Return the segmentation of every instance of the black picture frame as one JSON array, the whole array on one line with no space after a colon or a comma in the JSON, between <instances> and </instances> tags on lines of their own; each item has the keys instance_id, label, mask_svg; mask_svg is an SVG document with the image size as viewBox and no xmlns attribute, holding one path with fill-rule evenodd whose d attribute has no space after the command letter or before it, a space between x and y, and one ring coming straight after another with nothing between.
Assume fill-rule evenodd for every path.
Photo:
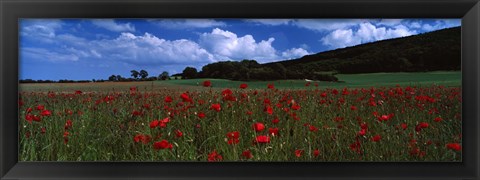
<instances>
[{"instance_id":1,"label":"black picture frame","mask_svg":"<svg viewBox=\"0 0 480 180\"><path fill-rule=\"evenodd\" d=\"M480 4L478 0L312 0L179 0L139 0L110 1L106 0L0 0L0 43L1 41L0 85L0 179L153 179L219 179L390 179L480 179L479 158L480 147L479 138L480 122L479 94L480 46ZM18 18L462 18L462 88L463 102L462 106L463 130L463 161L459 163L416 162L412 163L373 163L369 162L355 163L336 162L320 163L295 163L291 162L273 163L245 163L225 162L221 163L163 162L18 162L18 111Z\"/></svg>"}]
</instances>

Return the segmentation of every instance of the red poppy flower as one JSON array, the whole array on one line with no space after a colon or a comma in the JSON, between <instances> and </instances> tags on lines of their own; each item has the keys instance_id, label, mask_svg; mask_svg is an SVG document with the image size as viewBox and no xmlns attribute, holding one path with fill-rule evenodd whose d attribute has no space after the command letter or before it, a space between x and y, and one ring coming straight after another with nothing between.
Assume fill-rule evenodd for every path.
<instances>
[{"instance_id":1,"label":"red poppy flower","mask_svg":"<svg viewBox=\"0 0 480 180\"><path fill-rule=\"evenodd\" d=\"M44 105L39 105L35 108L38 110L44 110L45 106L44 108Z\"/></svg>"},{"instance_id":2,"label":"red poppy flower","mask_svg":"<svg viewBox=\"0 0 480 180\"><path fill-rule=\"evenodd\" d=\"M357 110L357 107L352 105L352 106L349 108L353 111Z\"/></svg>"},{"instance_id":3,"label":"red poppy flower","mask_svg":"<svg viewBox=\"0 0 480 180\"><path fill-rule=\"evenodd\" d=\"M159 121L159 122L158 126L161 128L165 128L166 127L168 122L170 122L170 120L168 116L167 118L165 118Z\"/></svg>"},{"instance_id":4,"label":"red poppy flower","mask_svg":"<svg viewBox=\"0 0 480 180\"><path fill-rule=\"evenodd\" d=\"M192 100L188 94L186 93L182 93L181 96L180 96L184 103L185 102L192 102Z\"/></svg>"},{"instance_id":5,"label":"red poppy flower","mask_svg":"<svg viewBox=\"0 0 480 180\"><path fill-rule=\"evenodd\" d=\"M451 149L457 151L461 151L462 148L460 144L458 143L450 143L446 145L447 149Z\"/></svg>"},{"instance_id":6,"label":"red poppy flower","mask_svg":"<svg viewBox=\"0 0 480 180\"><path fill-rule=\"evenodd\" d=\"M215 150L209 154L208 157L208 161L210 162L219 161L223 160L223 158L220 154L215 151L217 150Z\"/></svg>"},{"instance_id":7,"label":"red poppy flower","mask_svg":"<svg viewBox=\"0 0 480 180\"><path fill-rule=\"evenodd\" d=\"M69 129L69 128L73 127L73 122L71 120L67 120L64 127L65 130Z\"/></svg>"},{"instance_id":8,"label":"red poppy flower","mask_svg":"<svg viewBox=\"0 0 480 180\"><path fill-rule=\"evenodd\" d=\"M205 113L201 112L199 112L197 116L200 118L204 118L206 116Z\"/></svg>"},{"instance_id":9,"label":"red poppy flower","mask_svg":"<svg viewBox=\"0 0 480 180\"><path fill-rule=\"evenodd\" d=\"M240 88L243 89L245 89L249 86L246 84L240 84Z\"/></svg>"},{"instance_id":10,"label":"red poppy flower","mask_svg":"<svg viewBox=\"0 0 480 180\"><path fill-rule=\"evenodd\" d=\"M150 128L154 128L158 126L159 125L159 121L157 120L153 120L150 124Z\"/></svg>"},{"instance_id":11,"label":"red poppy flower","mask_svg":"<svg viewBox=\"0 0 480 180\"><path fill-rule=\"evenodd\" d=\"M388 115L382 115L378 117L378 119L381 123L383 121L387 121L392 117Z\"/></svg>"},{"instance_id":12,"label":"red poppy flower","mask_svg":"<svg viewBox=\"0 0 480 180\"><path fill-rule=\"evenodd\" d=\"M298 110L302 107L296 103L293 103L292 107L290 107L294 110Z\"/></svg>"},{"instance_id":13,"label":"red poppy flower","mask_svg":"<svg viewBox=\"0 0 480 180\"><path fill-rule=\"evenodd\" d=\"M144 144L148 144L151 140L151 136L148 135L138 134L134 137L134 141L135 143L142 142Z\"/></svg>"},{"instance_id":14,"label":"red poppy flower","mask_svg":"<svg viewBox=\"0 0 480 180\"><path fill-rule=\"evenodd\" d=\"M79 95L77 94L82 94L82 91L78 90L77 91L76 89L75 94Z\"/></svg>"},{"instance_id":15,"label":"red poppy flower","mask_svg":"<svg viewBox=\"0 0 480 180\"><path fill-rule=\"evenodd\" d=\"M309 126L309 131L314 132L318 131L318 128L314 127L316 126L310 125Z\"/></svg>"},{"instance_id":16,"label":"red poppy flower","mask_svg":"<svg viewBox=\"0 0 480 180\"><path fill-rule=\"evenodd\" d=\"M233 94L233 93L230 89L226 89L224 90L223 90L221 94L223 95L221 96L228 96Z\"/></svg>"},{"instance_id":17,"label":"red poppy flower","mask_svg":"<svg viewBox=\"0 0 480 180\"><path fill-rule=\"evenodd\" d=\"M361 129L357 134L357 135L362 136L364 136L366 133L366 129Z\"/></svg>"},{"instance_id":18,"label":"red poppy flower","mask_svg":"<svg viewBox=\"0 0 480 180\"><path fill-rule=\"evenodd\" d=\"M381 140L381 136L380 135L376 135L372 137L372 141L375 142L377 142Z\"/></svg>"},{"instance_id":19,"label":"red poppy flower","mask_svg":"<svg viewBox=\"0 0 480 180\"><path fill-rule=\"evenodd\" d=\"M227 137L230 139L238 139L240 134L239 133L238 131L234 131L227 133Z\"/></svg>"},{"instance_id":20,"label":"red poppy flower","mask_svg":"<svg viewBox=\"0 0 480 180\"><path fill-rule=\"evenodd\" d=\"M279 129L277 128L269 128L269 134L273 136L279 136Z\"/></svg>"},{"instance_id":21,"label":"red poppy flower","mask_svg":"<svg viewBox=\"0 0 480 180\"><path fill-rule=\"evenodd\" d=\"M249 159L253 158L253 156L250 150L246 150L242 152L242 156L247 159Z\"/></svg>"},{"instance_id":22,"label":"red poppy flower","mask_svg":"<svg viewBox=\"0 0 480 180\"><path fill-rule=\"evenodd\" d=\"M25 120L30 123L31 123L33 119L33 115L29 114L26 114L25 116Z\"/></svg>"},{"instance_id":23,"label":"red poppy flower","mask_svg":"<svg viewBox=\"0 0 480 180\"><path fill-rule=\"evenodd\" d=\"M268 84L267 87L269 89L274 89L274 84Z\"/></svg>"},{"instance_id":24,"label":"red poppy flower","mask_svg":"<svg viewBox=\"0 0 480 180\"><path fill-rule=\"evenodd\" d=\"M43 110L41 113L41 116L51 116L51 111L47 110Z\"/></svg>"},{"instance_id":25,"label":"red poppy flower","mask_svg":"<svg viewBox=\"0 0 480 180\"><path fill-rule=\"evenodd\" d=\"M228 139L227 143L231 145L234 144L238 144L239 143L239 139Z\"/></svg>"},{"instance_id":26,"label":"red poppy flower","mask_svg":"<svg viewBox=\"0 0 480 180\"><path fill-rule=\"evenodd\" d=\"M263 135L259 135L261 136L257 136L255 140L256 143L270 143L270 137Z\"/></svg>"},{"instance_id":27,"label":"red poppy flower","mask_svg":"<svg viewBox=\"0 0 480 180\"><path fill-rule=\"evenodd\" d=\"M142 112L135 110L132 112L133 117L134 116L138 116L142 115Z\"/></svg>"},{"instance_id":28,"label":"red poppy flower","mask_svg":"<svg viewBox=\"0 0 480 180\"><path fill-rule=\"evenodd\" d=\"M403 130L407 129L407 124L406 123L402 123L401 126Z\"/></svg>"},{"instance_id":29,"label":"red poppy flower","mask_svg":"<svg viewBox=\"0 0 480 180\"><path fill-rule=\"evenodd\" d=\"M220 104L212 104L210 109L212 109L218 112L222 109L221 108Z\"/></svg>"},{"instance_id":30,"label":"red poppy flower","mask_svg":"<svg viewBox=\"0 0 480 180\"><path fill-rule=\"evenodd\" d=\"M326 97L328 95L326 94L328 93L324 92L319 95L322 97Z\"/></svg>"},{"instance_id":31,"label":"red poppy flower","mask_svg":"<svg viewBox=\"0 0 480 180\"><path fill-rule=\"evenodd\" d=\"M155 150L164 149L168 149L166 148L172 149L173 147L172 143L171 145L167 140L163 140L159 142L155 142L153 145Z\"/></svg>"},{"instance_id":32,"label":"red poppy flower","mask_svg":"<svg viewBox=\"0 0 480 180\"><path fill-rule=\"evenodd\" d=\"M41 120L41 116L33 115L33 120L37 122L40 122Z\"/></svg>"},{"instance_id":33,"label":"red poppy flower","mask_svg":"<svg viewBox=\"0 0 480 180\"><path fill-rule=\"evenodd\" d=\"M183 136L183 132L179 131L181 130L176 130L175 133L177 138L179 138Z\"/></svg>"},{"instance_id":34,"label":"red poppy flower","mask_svg":"<svg viewBox=\"0 0 480 180\"><path fill-rule=\"evenodd\" d=\"M264 111L271 115L272 113L273 115L273 108L270 106L266 106L264 109Z\"/></svg>"},{"instance_id":35,"label":"red poppy flower","mask_svg":"<svg viewBox=\"0 0 480 180\"><path fill-rule=\"evenodd\" d=\"M206 87L210 87L211 85L211 81L209 80L207 80L203 82L203 86Z\"/></svg>"},{"instance_id":36,"label":"red poppy flower","mask_svg":"<svg viewBox=\"0 0 480 180\"><path fill-rule=\"evenodd\" d=\"M166 103L171 103L173 101L172 97L168 96L166 96L164 100Z\"/></svg>"},{"instance_id":37,"label":"red poppy flower","mask_svg":"<svg viewBox=\"0 0 480 180\"><path fill-rule=\"evenodd\" d=\"M436 122L439 122L443 120L441 117L437 117L433 120Z\"/></svg>"},{"instance_id":38,"label":"red poppy flower","mask_svg":"<svg viewBox=\"0 0 480 180\"><path fill-rule=\"evenodd\" d=\"M418 132L425 128L428 128L429 126L429 124L425 122L422 122L418 124L415 128L416 131Z\"/></svg>"},{"instance_id":39,"label":"red poppy flower","mask_svg":"<svg viewBox=\"0 0 480 180\"><path fill-rule=\"evenodd\" d=\"M254 123L253 126L254 130L257 132L263 131L265 129L265 125L262 123L256 122L258 123Z\"/></svg>"},{"instance_id":40,"label":"red poppy flower","mask_svg":"<svg viewBox=\"0 0 480 180\"><path fill-rule=\"evenodd\" d=\"M316 157L317 157L321 154L320 153L319 149L315 149L313 152L313 156Z\"/></svg>"},{"instance_id":41,"label":"red poppy flower","mask_svg":"<svg viewBox=\"0 0 480 180\"><path fill-rule=\"evenodd\" d=\"M279 121L280 121L278 117L274 118L272 121L272 123L275 124L279 123Z\"/></svg>"},{"instance_id":42,"label":"red poppy flower","mask_svg":"<svg viewBox=\"0 0 480 180\"><path fill-rule=\"evenodd\" d=\"M304 150L295 150L295 156L297 157L301 157L302 153L303 155Z\"/></svg>"}]
</instances>

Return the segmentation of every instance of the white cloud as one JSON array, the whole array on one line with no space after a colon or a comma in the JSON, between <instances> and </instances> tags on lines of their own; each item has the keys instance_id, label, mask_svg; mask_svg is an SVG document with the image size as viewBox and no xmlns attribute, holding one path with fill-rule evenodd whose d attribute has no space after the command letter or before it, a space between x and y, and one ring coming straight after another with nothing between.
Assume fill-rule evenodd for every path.
<instances>
[{"instance_id":1,"label":"white cloud","mask_svg":"<svg viewBox=\"0 0 480 180\"><path fill-rule=\"evenodd\" d=\"M110 31L117 32L135 32L135 27L129 23L118 23L116 22L112 19L96 19L91 21L93 24L99 27L106 29Z\"/></svg>"},{"instance_id":2,"label":"white cloud","mask_svg":"<svg viewBox=\"0 0 480 180\"><path fill-rule=\"evenodd\" d=\"M294 21L291 19L247 19L246 22L250 22L258 24L267 25L275 26L282 25L287 25Z\"/></svg>"},{"instance_id":3,"label":"white cloud","mask_svg":"<svg viewBox=\"0 0 480 180\"><path fill-rule=\"evenodd\" d=\"M360 38L356 38L353 33L353 29L343 30L344 29L339 29L332 32L321 39L321 42L325 45L327 45L334 48L339 48L356 45L361 43L361 42Z\"/></svg>"},{"instance_id":4,"label":"white cloud","mask_svg":"<svg viewBox=\"0 0 480 180\"><path fill-rule=\"evenodd\" d=\"M282 57L286 59L290 59L299 58L312 53L302 48L292 48L287 50L283 52L282 53Z\"/></svg>"},{"instance_id":5,"label":"white cloud","mask_svg":"<svg viewBox=\"0 0 480 180\"><path fill-rule=\"evenodd\" d=\"M412 35L417 34L417 31L410 29L403 25L398 25L391 28L381 27L377 27L370 23L361 23L356 31L352 29L339 29L332 32L327 35L320 40L325 45L329 46L332 48L340 48L357 45L359 44L393 38L409 36Z\"/></svg>"},{"instance_id":6,"label":"white cloud","mask_svg":"<svg viewBox=\"0 0 480 180\"><path fill-rule=\"evenodd\" d=\"M23 36L28 37L34 40L41 41L47 43L53 43L52 38L56 38L56 31L62 28L62 22L59 20L34 19L33 19L23 19L21 22L23 26L20 33Z\"/></svg>"},{"instance_id":7,"label":"white cloud","mask_svg":"<svg viewBox=\"0 0 480 180\"><path fill-rule=\"evenodd\" d=\"M33 59L39 61L57 62L78 61L80 57L73 53L68 53L64 51L59 53L60 52L53 52L52 50L43 48L30 48L26 47L28 48L22 48L20 49L21 55L19 56L23 59Z\"/></svg>"},{"instance_id":8,"label":"white cloud","mask_svg":"<svg viewBox=\"0 0 480 180\"><path fill-rule=\"evenodd\" d=\"M433 31L441 29L453 27L460 26L461 24L461 20L457 19L438 19L440 20L436 20L434 23L430 24L425 23L422 27L422 30L429 31Z\"/></svg>"},{"instance_id":9,"label":"white cloud","mask_svg":"<svg viewBox=\"0 0 480 180\"><path fill-rule=\"evenodd\" d=\"M263 40L257 43L252 35L246 35L242 37L238 37L235 33L217 28L214 28L211 33L204 33L200 35L199 44L204 47L210 52L220 58L225 58L225 60L231 59L235 60L248 59L255 59L260 61L265 60L271 60L277 57L275 48L272 47L272 42L276 39L270 38L267 40Z\"/></svg>"},{"instance_id":10,"label":"white cloud","mask_svg":"<svg viewBox=\"0 0 480 180\"><path fill-rule=\"evenodd\" d=\"M97 53L102 55L104 58L109 59L122 61L131 64L143 65L170 64L203 63L207 63L215 61L212 55L193 41L182 39L171 41L159 38L151 34L146 33L140 37L130 33L123 33L115 39L109 40L93 41L90 43L91 49L95 49Z\"/></svg>"},{"instance_id":11,"label":"white cloud","mask_svg":"<svg viewBox=\"0 0 480 180\"><path fill-rule=\"evenodd\" d=\"M416 21L411 23L410 23L409 27L412 28L417 29L422 27L421 22Z\"/></svg>"},{"instance_id":12,"label":"white cloud","mask_svg":"<svg viewBox=\"0 0 480 180\"><path fill-rule=\"evenodd\" d=\"M198 28L202 28L219 27L226 26L225 22L218 21L211 19L165 19L163 20L147 20L150 22L164 28L173 29L181 29Z\"/></svg>"}]
</instances>

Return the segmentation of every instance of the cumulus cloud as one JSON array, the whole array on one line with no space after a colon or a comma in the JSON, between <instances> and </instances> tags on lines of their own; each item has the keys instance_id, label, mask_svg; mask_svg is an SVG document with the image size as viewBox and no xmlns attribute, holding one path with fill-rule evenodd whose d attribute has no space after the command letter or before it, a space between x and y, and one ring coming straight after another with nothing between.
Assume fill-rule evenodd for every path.
<instances>
[{"instance_id":1,"label":"cumulus cloud","mask_svg":"<svg viewBox=\"0 0 480 180\"><path fill-rule=\"evenodd\" d=\"M224 22L218 21L211 19L165 19L161 20L147 20L150 22L164 28L173 29L183 29L200 28L221 27L226 25Z\"/></svg>"},{"instance_id":2,"label":"cumulus cloud","mask_svg":"<svg viewBox=\"0 0 480 180\"><path fill-rule=\"evenodd\" d=\"M110 31L117 32L135 32L135 27L130 23L118 23L116 22L112 19L94 19L96 20L92 20L92 24L93 24L96 26L106 29Z\"/></svg>"},{"instance_id":3,"label":"cumulus cloud","mask_svg":"<svg viewBox=\"0 0 480 180\"><path fill-rule=\"evenodd\" d=\"M302 57L309 54L311 54L313 53L309 52L306 50L302 48L292 48L287 50L283 52L282 53L282 57L286 59L292 59Z\"/></svg>"},{"instance_id":4,"label":"cumulus cloud","mask_svg":"<svg viewBox=\"0 0 480 180\"><path fill-rule=\"evenodd\" d=\"M272 38L258 42L254 39L252 35L247 35L239 37L235 33L217 28L215 28L209 33L204 33L200 35L199 44L204 47L210 52L216 55L220 58L231 59L235 60L248 59L255 59L260 61L265 60L271 60L276 58L276 50L272 46L272 42L276 39Z\"/></svg>"},{"instance_id":5,"label":"cumulus cloud","mask_svg":"<svg viewBox=\"0 0 480 180\"><path fill-rule=\"evenodd\" d=\"M212 55L193 41L182 39L171 41L159 38L151 34L147 33L143 35L137 36L131 33L122 33L119 37L110 40L92 41L91 46L97 48L91 48L96 50L96 54L104 57L108 59L118 60L132 64L143 65L170 64L181 64L201 62L203 63L210 62L214 62L213 55Z\"/></svg>"},{"instance_id":6,"label":"cumulus cloud","mask_svg":"<svg viewBox=\"0 0 480 180\"><path fill-rule=\"evenodd\" d=\"M328 34L320 40L322 43L332 48L340 48L357 45L363 43L393 38L409 36L417 33L417 31L410 29L403 25L397 25L393 27L389 28L383 27L378 27L372 24L367 22L368 23L361 23L356 31L352 28L348 29L339 29L332 32Z\"/></svg>"}]
</instances>

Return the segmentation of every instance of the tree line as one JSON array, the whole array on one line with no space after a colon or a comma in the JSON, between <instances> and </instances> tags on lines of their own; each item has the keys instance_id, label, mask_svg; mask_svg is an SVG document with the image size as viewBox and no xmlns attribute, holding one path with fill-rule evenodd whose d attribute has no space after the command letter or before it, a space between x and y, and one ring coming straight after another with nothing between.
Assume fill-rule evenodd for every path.
<instances>
[{"instance_id":1,"label":"tree line","mask_svg":"<svg viewBox=\"0 0 480 180\"><path fill-rule=\"evenodd\" d=\"M149 73L145 70L141 70L139 71L135 70L131 70L130 73L131 73L131 77L124 77L120 75L113 75L109 76L106 80L102 79L82 80L70 80L64 79L56 81L54 80L39 80L27 79L19 80L20 83L81 83L100 82L121 82L142 81L147 81L164 80L168 80L170 77L168 72L167 71L163 71L162 73L157 76L152 76L148 77ZM178 78L178 74L175 76L173 76L174 80Z\"/></svg>"},{"instance_id":2,"label":"tree line","mask_svg":"<svg viewBox=\"0 0 480 180\"><path fill-rule=\"evenodd\" d=\"M311 71L307 72L302 70L287 69L281 64L263 65L254 60L244 60L240 61L224 61L208 64L202 67L202 69L199 73L195 67L186 67L181 74L183 79L206 78L213 78L234 80L243 81L264 81L273 80L296 79L307 79L325 81L338 81L338 77L335 77L336 72Z\"/></svg>"}]
</instances>

